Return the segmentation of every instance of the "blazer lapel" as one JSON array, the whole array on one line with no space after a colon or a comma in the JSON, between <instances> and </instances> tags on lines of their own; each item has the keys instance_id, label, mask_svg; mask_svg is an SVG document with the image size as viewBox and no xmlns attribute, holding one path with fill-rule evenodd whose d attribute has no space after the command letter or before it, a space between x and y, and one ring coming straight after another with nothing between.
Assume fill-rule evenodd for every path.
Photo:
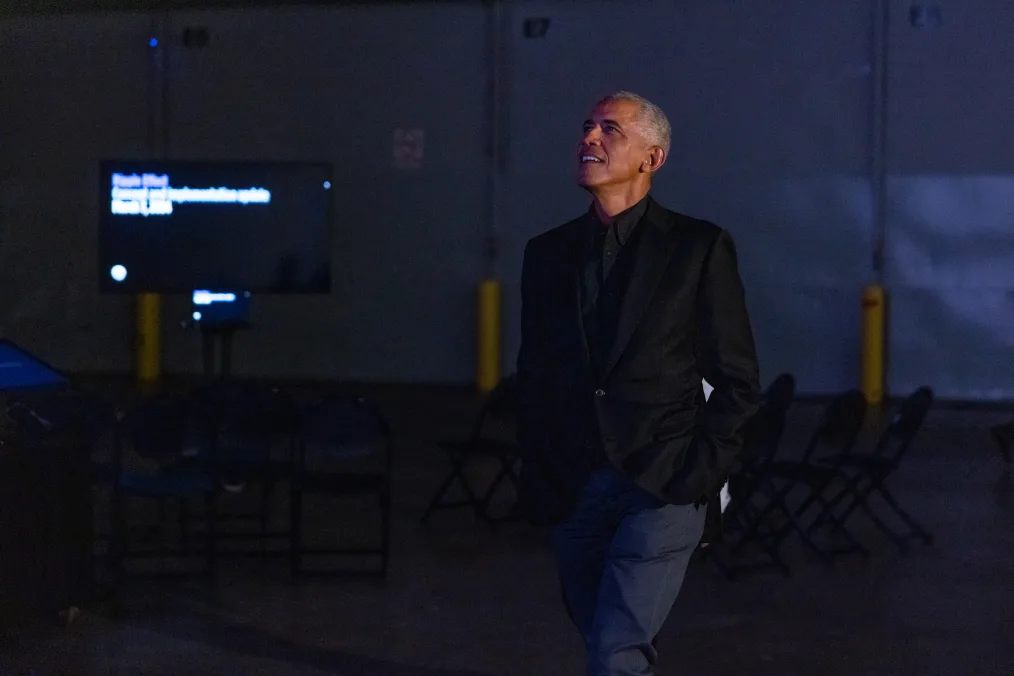
<instances>
[{"instance_id":1,"label":"blazer lapel","mask_svg":"<svg viewBox=\"0 0 1014 676\"><path fill-rule=\"evenodd\" d=\"M679 239L671 229L672 224L666 213L654 200L650 200L645 216L638 226L644 229L640 234L633 270L622 302L614 340L603 374L604 379L616 364L627 346L650 303L671 259Z\"/></svg>"}]
</instances>

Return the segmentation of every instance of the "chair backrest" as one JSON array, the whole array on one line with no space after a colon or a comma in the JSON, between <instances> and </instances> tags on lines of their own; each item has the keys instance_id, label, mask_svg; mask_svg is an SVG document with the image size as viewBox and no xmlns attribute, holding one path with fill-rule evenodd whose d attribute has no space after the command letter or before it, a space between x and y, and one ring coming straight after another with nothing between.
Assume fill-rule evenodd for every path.
<instances>
[{"instance_id":1,"label":"chair backrest","mask_svg":"<svg viewBox=\"0 0 1014 676\"><path fill-rule=\"evenodd\" d=\"M89 446L110 428L115 418L113 405L98 394L86 391L72 390L61 390L30 398L26 401L15 401L4 411L0 409L0 419L5 413L12 424L9 434L40 440L53 435L69 435L83 446Z\"/></svg>"},{"instance_id":2,"label":"chair backrest","mask_svg":"<svg viewBox=\"0 0 1014 676\"><path fill-rule=\"evenodd\" d=\"M899 406L887 427L881 435L874 449L873 454L889 457L896 461L908 450L923 424L934 399L934 395L931 388L924 386L919 388L907 397Z\"/></svg>"},{"instance_id":3,"label":"chair backrest","mask_svg":"<svg viewBox=\"0 0 1014 676\"><path fill-rule=\"evenodd\" d=\"M221 444L256 447L269 446L278 439L293 434L298 421L296 406L289 394L282 390L269 384L225 381L198 388L192 394L199 424Z\"/></svg>"},{"instance_id":4,"label":"chair backrest","mask_svg":"<svg viewBox=\"0 0 1014 676\"><path fill-rule=\"evenodd\" d=\"M773 381L764 394L761 406L746 426L744 443L746 451L754 461L770 461L776 454L784 432L786 416L795 396L795 378L790 374L785 373L780 375Z\"/></svg>"},{"instance_id":5,"label":"chair backrest","mask_svg":"<svg viewBox=\"0 0 1014 676\"><path fill-rule=\"evenodd\" d=\"M145 458L163 460L179 457L183 450L187 429L187 425L191 412L191 401L188 396L178 393L169 393L147 397L136 403L125 412L117 423L117 442L115 446L116 461L119 462L122 442L128 443L137 455Z\"/></svg>"},{"instance_id":6,"label":"chair backrest","mask_svg":"<svg viewBox=\"0 0 1014 676\"><path fill-rule=\"evenodd\" d=\"M787 411L791 405L795 397L796 391L796 381L793 375L788 373L782 373L773 381L764 394L764 399L763 404L767 406L773 407L777 410Z\"/></svg>"},{"instance_id":7,"label":"chair backrest","mask_svg":"<svg viewBox=\"0 0 1014 676\"><path fill-rule=\"evenodd\" d=\"M519 395L517 376L512 374L503 378L487 396L479 412L473 425L471 436L472 440L492 436L499 436L490 433L489 426L496 425L512 428L517 411Z\"/></svg>"},{"instance_id":8,"label":"chair backrest","mask_svg":"<svg viewBox=\"0 0 1014 676\"><path fill-rule=\"evenodd\" d=\"M317 456L346 461L380 457L385 464L390 464L390 428L387 419L373 404L362 397L351 395L329 395L309 408L304 414L298 430L300 453L300 465L304 465L308 453Z\"/></svg>"},{"instance_id":9,"label":"chair backrest","mask_svg":"<svg viewBox=\"0 0 1014 676\"><path fill-rule=\"evenodd\" d=\"M829 450L835 454L843 454L851 452L862 428L867 408L867 401L862 392L857 389L853 389L837 396L829 403L803 454L803 460L808 461L820 447Z\"/></svg>"}]
</instances>

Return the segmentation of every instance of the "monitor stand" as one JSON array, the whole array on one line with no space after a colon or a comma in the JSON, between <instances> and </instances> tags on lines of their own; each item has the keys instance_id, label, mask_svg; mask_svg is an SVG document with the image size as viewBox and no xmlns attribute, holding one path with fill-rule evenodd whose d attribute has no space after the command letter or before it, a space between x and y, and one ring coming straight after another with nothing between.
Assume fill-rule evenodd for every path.
<instances>
[{"instance_id":1,"label":"monitor stand","mask_svg":"<svg viewBox=\"0 0 1014 676\"><path fill-rule=\"evenodd\" d=\"M237 331L252 329L252 324L248 322L235 322L233 323L219 323L208 325L203 324L200 326L202 338L202 359L205 378L212 379L216 377L215 361L216 343L219 350L219 368L216 376L227 379L231 374L232 338Z\"/></svg>"},{"instance_id":2,"label":"monitor stand","mask_svg":"<svg viewBox=\"0 0 1014 676\"><path fill-rule=\"evenodd\" d=\"M200 328L202 336L202 357L204 376L209 379L216 378L216 351L220 356L217 377L225 378L231 376L232 338L237 331L253 328L249 321L251 293L245 291L193 290L191 304L193 324L184 321L183 326L196 325Z\"/></svg>"}]
</instances>

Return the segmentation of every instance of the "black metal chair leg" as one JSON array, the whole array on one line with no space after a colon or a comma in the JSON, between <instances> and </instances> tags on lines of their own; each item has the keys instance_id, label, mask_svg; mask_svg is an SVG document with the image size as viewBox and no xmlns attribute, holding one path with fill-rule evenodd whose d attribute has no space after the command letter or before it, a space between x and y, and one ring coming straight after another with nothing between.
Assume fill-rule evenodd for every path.
<instances>
[{"instance_id":1,"label":"black metal chair leg","mask_svg":"<svg viewBox=\"0 0 1014 676\"><path fill-rule=\"evenodd\" d=\"M302 531L302 490L294 481L290 488L290 574L294 580L299 575L302 565L302 550L303 546Z\"/></svg>"},{"instance_id":2,"label":"black metal chair leg","mask_svg":"<svg viewBox=\"0 0 1014 676\"><path fill-rule=\"evenodd\" d=\"M877 484L877 480L872 480L864 487L860 488L862 481L858 479L846 487L851 499L845 509L838 513L837 518L840 523L845 523L853 513L864 505L872 493Z\"/></svg>"},{"instance_id":3,"label":"black metal chair leg","mask_svg":"<svg viewBox=\"0 0 1014 676\"><path fill-rule=\"evenodd\" d=\"M820 547L815 543L795 516L789 509L784 509L783 511L788 521L788 527L795 531L799 535L805 546L815 553L820 560L826 565L831 565L833 560L829 553Z\"/></svg>"},{"instance_id":4,"label":"black metal chair leg","mask_svg":"<svg viewBox=\"0 0 1014 676\"><path fill-rule=\"evenodd\" d=\"M730 554L735 554L746 545L755 540L758 534L764 520L768 518L777 508L777 500L783 495L780 493L772 497L770 502L763 508L757 511L756 515L744 532L737 543L731 549Z\"/></svg>"},{"instance_id":5,"label":"black metal chair leg","mask_svg":"<svg viewBox=\"0 0 1014 676\"><path fill-rule=\"evenodd\" d=\"M391 509L392 510L390 489L387 489L380 497L380 502L382 526L382 540L381 571L386 576L389 567L390 551Z\"/></svg>"},{"instance_id":6,"label":"black metal chair leg","mask_svg":"<svg viewBox=\"0 0 1014 676\"><path fill-rule=\"evenodd\" d=\"M933 539L931 534L920 525L904 510L900 506L891 494L885 488L881 486L878 491L885 501L910 528L914 535L917 535L925 545L931 544Z\"/></svg>"},{"instance_id":7,"label":"black metal chair leg","mask_svg":"<svg viewBox=\"0 0 1014 676\"><path fill-rule=\"evenodd\" d=\"M205 499L206 523L205 533L206 541L206 549L208 576L214 578L217 574L217 497L214 492L207 494Z\"/></svg>"},{"instance_id":8,"label":"black metal chair leg","mask_svg":"<svg viewBox=\"0 0 1014 676\"><path fill-rule=\"evenodd\" d=\"M433 512L438 508L447 492L458 476L453 470L445 479L435 493L428 506L421 518L421 522L425 522Z\"/></svg>"},{"instance_id":9,"label":"black metal chair leg","mask_svg":"<svg viewBox=\"0 0 1014 676\"><path fill-rule=\"evenodd\" d=\"M487 520L480 500L470 486L464 474L465 460L449 453L448 456L452 466L451 472L434 495L420 521L425 522L434 511L446 505L444 499L456 480L467 496L462 506L467 505L472 507L478 520Z\"/></svg>"},{"instance_id":10,"label":"black metal chair leg","mask_svg":"<svg viewBox=\"0 0 1014 676\"><path fill-rule=\"evenodd\" d=\"M843 519L835 515L832 505L818 495L817 500L823 510L819 518L831 523L832 532L839 533L847 540L849 546L844 549L835 550L833 553L842 554L857 550L863 558L869 558L869 550L863 545L858 540L847 528ZM808 534L812 533L813 524L807 530Z\"/></svg>"},{"instance_id":11,"label":"black metal chair leg","mask_svg":"<svg viewBox=\"0 0 1014 676\"><path fill-rule=\"evenodd\" d=\"M125 512L125 502L126 498L114 484L112 500L111 533L109 548L110 569L114 578L113 586L117 585L119 581L123 579L125 572L125 562L127 547L127 524Z\"/></svg>"},{"instance_id":12,"label":"black metal chair leg","mask_svg":"<svg viewBox=\"0 0 1014 676\"><path fill-rule=\"evenodd\" d=\"M859 481L857 478L848 478L844 487L830 499L821 499L822 511L808 527L808 532L812 532L823 526L828 519L829 515L834 514L839 505L845 497L853 495L858 491ZM838 529L838 523L844 523L844 517L839 517L839 519L832 524L832 530ZM813 500L811 503L817 501L817 493L812 496ZM798 510L797 515L802 514Z\"/></svg>"},{"instance_id":13,"label":"black metal chair leg","mask_svg":"<svg viewBox=\"0 0 1014 676\"><path fill-rule=\"evenodd\" d=\"M181 496L178 501L178 524L181 546L184 551L189 552L190 548L189 516L188 507L188 502L186 496Z\"/></svg>"},{"instance_id":14,"label":"black metal chair leg","mask_svg":"<svg viewBox=\"0 0 1014 676\"><path fill-rule=\"evenodd\" d=\"M267 542L271 503L274 493L274 482L266 476L262 478L260 489L261 493L260 510L258 515L260 532L260 553L263 559L267 554Z\"/></svg>"},{"instance_id":15,"label":"black metal chair leg","mask_svg":"<svg viewBox=\"0 0 1014 676\"><path fill-rule=\"evenodd\" d=\"M506 480L510 473L510 469L506 467L502 467L496 474L479 501L481 516L491 527L495 526L494 520L489 513L489 507L500 485Z\"/></svg>"}]
</instances>

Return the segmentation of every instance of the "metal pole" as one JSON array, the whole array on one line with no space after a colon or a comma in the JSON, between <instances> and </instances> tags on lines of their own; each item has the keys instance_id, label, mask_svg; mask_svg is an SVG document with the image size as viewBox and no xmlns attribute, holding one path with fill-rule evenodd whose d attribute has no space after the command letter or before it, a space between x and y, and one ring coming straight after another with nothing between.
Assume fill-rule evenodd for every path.
<instances>
[{"instance_id":1,"label":"metal pole","mask_svg":"<svg viewBox=\"0 0 1014 676\"><path fill-rule=\"evenodd\" d=\"M148 43L149 65L147 114L148 155L152 158L164 157L167 149L168 131L165 119L168 105L166 68L167 60L164 19L160 13L151 17ZM151 383L159 380L161 373L161 297L154 293L142 293L137 296L136 313L136 376L141 383Z\"/></svg>"},{"instance_id":2,"label":"metal pole","mask_svg":"<svg viewBox=\"0 0 1014 676\"><path fill-rule=\"evenodd\" d=\"M166 38L166 21L163 12L151 15L150 23L148 101L148 153L151 159L164 159L168 151L169 132L167 123L168 109L168 44Z\"/></svg>"},{"instance_id":3,"label":"metal pole","mask_svg":"<svg viewBox=\"0 0 1014 676\"><path fill-rule=\"evenodd\" d=\"M490 0L488 43L489 84L489 168L487 232L485 269L487 278L496 278L498 270L499 238L499 200L502 142L502 59L503 37L502 24L503 20L502 5L504 0Z\"/></svg>"},{"instance_id":4,"label":"metal pole","mask_svg":"<svg viewBox=\"0 0 1014 676\"><path fill-rule=\"evenodd\" d=\"M886 153L887 148L888 40L890 6L888 0L873 0L871 16L872 39L871 44L872 75L871 100L871 165L870 178L873 224L872 262L874 281L863 290L862 305L861 389L870 405L880 405L886 396L887 296L885 289L885 242L887 234L886 193L887 170Z\"/></svg>"},{"instance_id":5,"label":"metal pole","mask_svg":"<svg viewBox=\"0 0 1014 676\"><path fill-rule=\"evenodd\" d=\"M888 67L888 40L890 5L889 0L872 0L872 53L873 71L871 105L871 180L874 245L873 250L873 269L876 282L881 285L885 282L884 265L884 255L886 232L887 129Z\"/></svg>"},{"instance_id":6,"label":"metal pole","mask_svg":"<svg viewBox=\"0 0 1014 676\"><path fill-rule=\"evenodd\" d=\"M501 127L502 89L501 74L502 66L501 51L503 46L502 29L502 0L490 0L488 16L488 35L487 54L489 90L488 103L489 130L488 135L488 189L484 260L485 277L479 284L477 296L477 339L476 386L482 392L488 392L494 388L501 378L502 292L501 284L497 277L500 247L499 234L499 198L501 163Z\"/></svg>"}]
</instances>

